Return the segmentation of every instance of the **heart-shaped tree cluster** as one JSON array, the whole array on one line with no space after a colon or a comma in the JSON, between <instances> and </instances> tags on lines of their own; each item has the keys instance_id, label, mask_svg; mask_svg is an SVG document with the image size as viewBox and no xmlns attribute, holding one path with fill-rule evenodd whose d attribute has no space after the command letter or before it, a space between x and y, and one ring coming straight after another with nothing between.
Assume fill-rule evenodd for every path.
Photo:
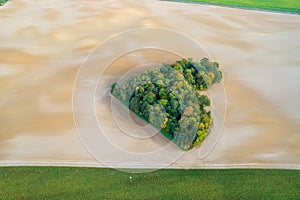
<instances>
[{"instance_id":1,"label":"heart-shaped tree cluster","mask_svg":"<svg viewBox=\"0 0 300 200\"><path fill-rule=\"evenodd\" d=\"M212 119L211 112L207 109L210 104L210 99L205 95L200 93L216 83L220 82L222 78L222 74L219 68L219 64L215 62L210 62L207 58L203 58L200 62L195 62L191 59L183 59L172 64L163 64L163 67L150 69L140 74L136 74L120 83L113 83L111 89L111 94L119 100L142 119L151 124L156 128L164 135L171 140L183 150L188 150L200 144L206 137L212 124Z\"/></svg>"}]
</instances>

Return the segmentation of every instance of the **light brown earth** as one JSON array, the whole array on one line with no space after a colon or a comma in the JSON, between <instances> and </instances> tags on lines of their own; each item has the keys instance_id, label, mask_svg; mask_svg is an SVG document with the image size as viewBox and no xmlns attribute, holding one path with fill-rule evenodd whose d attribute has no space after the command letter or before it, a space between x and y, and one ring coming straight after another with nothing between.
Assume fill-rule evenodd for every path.
<instances>
[{"instance_id":1,"label":"light brown earth","mask_svg":"<svg viewBox=\"0 0 300 200\"><path fill-rule=\"evenodd\" d=\"M0 164L42 163L55 164L87 165L96 162L84 147L78 136L73 118L72 107L73 88L79 67L92 49L108 38L122 31L137 28L159 27L178 31L192 38L204 47L212 59L220 62L224 75L224 86L227 98L225 123L216 145L204 159L199 159L200 147L186 153L171 166L176 167L224 167L228 166L300 168L300 48L300 15L296 15L254 11L203 5L163 2L151 0L133 0L79 1L70 0L36 1L14 0L0 8L0 117ZM117 127L113 118L108 93L102 93L100 88L100 96L95 106L98 119L104 125L105 133L114 145L134 154L151 152L166 145L168 140L159 135L146 140L138 140L127 137ZM134 62L140 55L132 59L125 58L117 65L112 65L105 73L100 82L106 86L140 62ZM159 63L178 58L173 55L148 51L149 59ZM114 159L121 166L132 167L126 156ZM139 166L147 167L148 160L135 160ZM135 124L129 118L122 118L129 127ZM161 158L153 161L162 162L169 154L160 154ZM126 38L120 38L120 45L128 45ZM180 49L180 42L175 40L173 45ZM141 35L141 39L147 39L148 35ZM101 146L101 141L93 141ZM112 49L117 49L121 46L113 46ZM107 51L103 55L114 53ZM142 61L148 60L142 57Z\"/></svg>"}]
</instances>

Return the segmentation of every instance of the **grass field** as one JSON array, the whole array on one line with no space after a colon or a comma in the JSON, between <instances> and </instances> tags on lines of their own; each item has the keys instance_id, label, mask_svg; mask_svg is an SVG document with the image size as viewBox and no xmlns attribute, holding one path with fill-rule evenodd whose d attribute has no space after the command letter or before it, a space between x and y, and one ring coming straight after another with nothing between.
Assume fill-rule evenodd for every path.
<instances>
[{"instance_id":1,"label":"grass field","mask_svg":"<svg viewBox=\"0 0 300 200\"><path fill-rule=\"evenodd\" d=\"M4 5L8 0L0 0L0 6Z\"/></svg>"},{"instance_id":2,"label":"grass field","mask_svg":"<svg viewBox=\"0 0 300 200\"><path fill-rule=\"evenodd\" d=\"M230 6L247 8L258 9L268 10L279 11L291 12L296 13L300 13L300 1L298 0L172 0L170 1L183 2L189 2L206 3L213 4Z\"/></svg>"},{"instance_id":3,"label":"grass field","mask_svg":"<svg viewBox=\"0 0 300 200\"><path fill-rule=\"evenodd\" d=\"M248 199L300 199L300 171L294 170L255 170L251 169L213 170L161 170L149 173L135 174L126 173L111 169L87 168L53 167L2 167L0 170L0 199L142 199Z\"/></svg>"}]
</instances>

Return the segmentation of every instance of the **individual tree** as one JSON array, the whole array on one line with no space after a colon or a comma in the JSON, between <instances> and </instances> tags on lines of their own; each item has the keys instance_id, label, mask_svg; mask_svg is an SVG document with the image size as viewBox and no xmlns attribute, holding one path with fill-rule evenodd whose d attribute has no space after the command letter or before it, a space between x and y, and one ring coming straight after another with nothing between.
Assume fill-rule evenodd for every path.
<instances>
[{"instance_id":1,"label":"individual tree","mask_svg":"<svg viewBox=\"0 0 300 200\"><path fill-rule=\"evenodd\" d=\"M156 98L156 96L154 92L152 91L148 91L148 90L147 88L147 93L144 95L143 100L148 102L149 104L153 104L155 102Z\"/></svg>"},{"instance_id":2,"label":"individual tree","mask_svg":"<svg viewBox=\"0 0 300 200\"><path fill-rule=\"evenodd\" d=\"M130 101L129 107L133 112L138 113L139 113L139 103L140 99L137 97L133 97Z\"/></svg>"},{"instance_id":3,"label":"individual tree","mask_svg":"<svg viewBox=\"0 0 300 200\"><path fill-rule=\"evenodd\" d=\"M210 99L205 95L199 95L198 98L198 100L201 106L206 107L206 106L210 106Z\"/></svg>"}]
</instances>

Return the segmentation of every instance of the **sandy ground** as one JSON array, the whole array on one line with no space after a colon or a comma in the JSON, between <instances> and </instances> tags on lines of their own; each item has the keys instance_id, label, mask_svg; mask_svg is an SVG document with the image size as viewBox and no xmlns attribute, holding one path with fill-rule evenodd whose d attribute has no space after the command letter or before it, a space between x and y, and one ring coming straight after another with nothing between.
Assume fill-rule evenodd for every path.
<instances>
[{"instance_id":1,"label":"sandy ground","mask_svg":"<svg viewBox=\"0 0 300 200\"><path fill-rule=\"evenodd\" d=\"M79 1L70 0L36 1L13 0L7 3L4 7L0 7L0 110L0 164L5 165L31 164L86 165L103 166L95 161L87 144L83 145L80 139L89 138L97 148L100 157L105 156L104 161L114 162L116 166L132 167L134 162L136 166L150 167L154 164L172 163L171 167L256 167L263 166L267 167L300 168L300 50L300 15L281 14L268 12L250 11L212 6L142 0L138 1L129 0ZM89 130L78 135L73 118L72 105L73 88L78 70L90 51L106 39L127 29L158 27L179 31L192 38L203 46L210 57L220 62L224 75L224 85L227 99L220 97L219 102L226 102L226 115L223 128L219 136L209 140L209 154L200 160L201 148L182 154L164 138L158 134L153 133L154 137L137 139L135 134L145 129L136 119L117 114L118 122L113 115L116 110L111 108L111 99L105 90L112 81L116 80L129 70L144 62L166 62L174 60L179 56L169 53L149 50L136 54L149 55L149 58L133 54L121 58L111 65L104 73L96 93L95 112L99 123L105 133L103 140L95 140ZM110 48L117 50L129 44L126 38L119 37L119 44ZM93 61L96 67L102 58L116 52L106 51ZM79 109L76 115L88 117L92 114ZM146 40L151 36L142 34L139 39ZM173 46L181 48L179 41L174 40ZM105 139L109 140L112 147L103 143ZM117 156L119 151L126 152L125 156ZM155 149L164 149L165 145L167 151L155 152ZM216 126L222 126L222 120L216 122ZM151 154L151 159L139 156ZM119 127L118 121L124 125L123 129ZM91 83L86 82L87 89ZM118 151L112 151L117 146Z\"/></svg>"}]
</instances>

